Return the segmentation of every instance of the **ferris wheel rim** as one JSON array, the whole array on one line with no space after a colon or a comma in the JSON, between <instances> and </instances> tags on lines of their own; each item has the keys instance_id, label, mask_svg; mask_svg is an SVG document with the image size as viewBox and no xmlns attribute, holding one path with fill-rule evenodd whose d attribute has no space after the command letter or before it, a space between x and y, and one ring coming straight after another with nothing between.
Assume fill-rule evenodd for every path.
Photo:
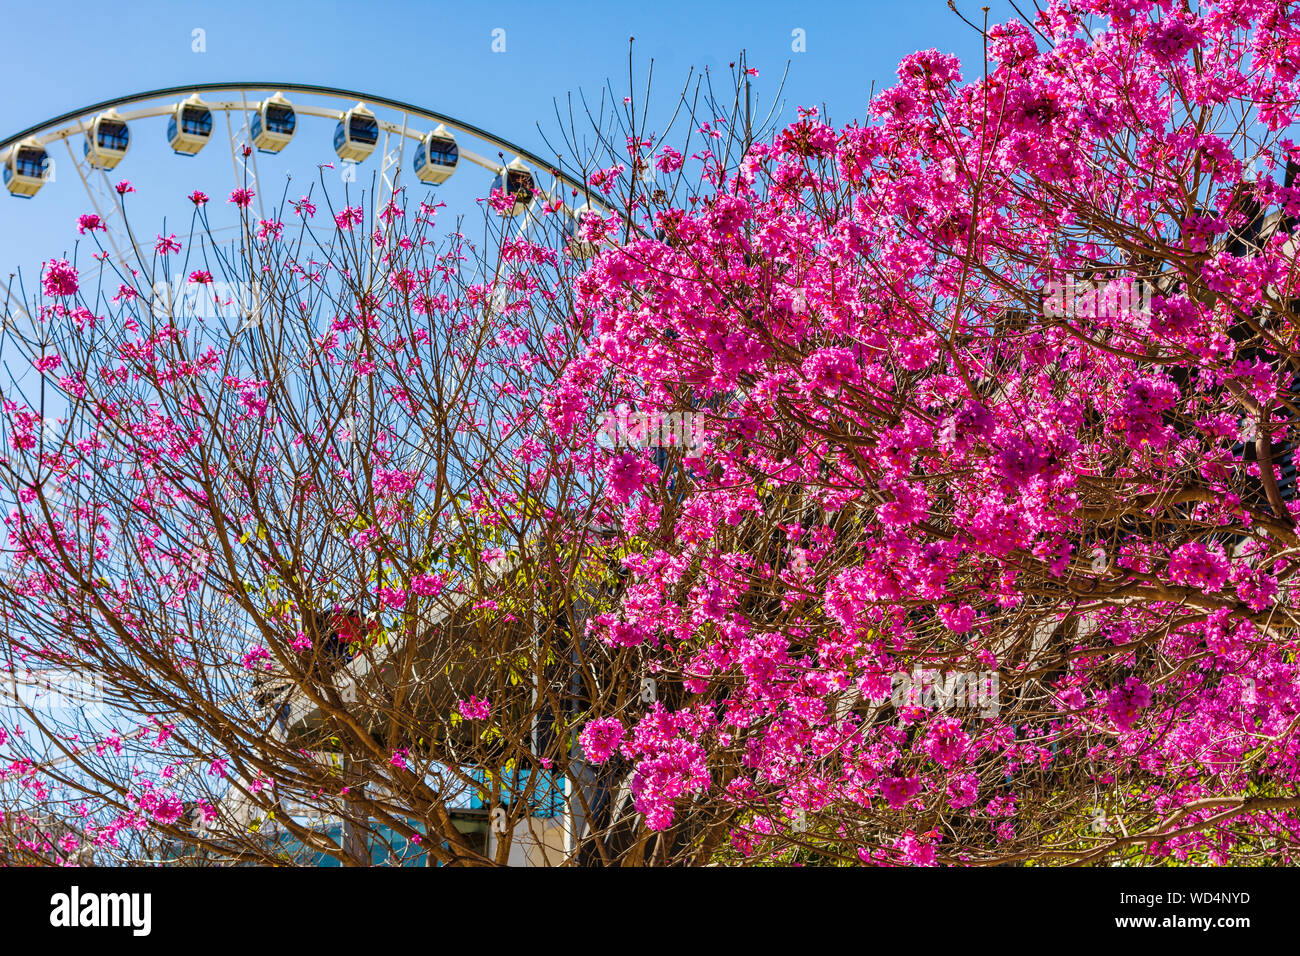
<instances>
[{"instance_id":1,"label":"ferris wheel rim","mask_svg":"<svg viewBox=\"0 0 1300 956\"><path fill-rule=\"evenodd\" d=\"M574 179L553 163L514 143L474 124L468 123L441 112L389 97L346 88L304 83L242 80L183 84L121 95L72 110L44 120L0 140L0 154L5 154L14 146L45 131L52 131L111 109L135 102L180 95L215 92L225 90L246 92L262 90L354 99L369 105L380 106L443 124L454 130L476 138L506 153L512 153L541 170L545 170L570 187L585 193L588 185Z\"/></svg>"}]
</instances>

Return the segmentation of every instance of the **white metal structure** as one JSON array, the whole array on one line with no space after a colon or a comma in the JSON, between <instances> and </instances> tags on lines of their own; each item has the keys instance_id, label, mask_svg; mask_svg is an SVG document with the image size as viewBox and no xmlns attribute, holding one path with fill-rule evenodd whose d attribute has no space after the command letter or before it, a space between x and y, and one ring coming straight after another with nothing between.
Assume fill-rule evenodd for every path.
<instances>
[{"instance_id":1,"label":"white metal structure","mask_svg":"<svg viewBox=\"0 0 1300 956\"><path fill-rule=\"evenodd\" d=\"M408 103L337 88L279 83L210 83L166 88L117 98L63 114L0 140L0 161L8 165L10 159L30 173L35 156L31 149L43 150L90 130L97 121L114 120L122 126L153 117L178 118L187 104L197 109L190 115L195 126L185 152L203 148L193 140L211 141L200 113L205 110L212 116L222 113L243 125L230 128L231 160L239 161L238 148L247 139L260 149L278 144L281 149L292 139L301 118L324 118L339 123L341 106L302 101L304 97L355 103L373 115L377 106L394 112L394 118L376 116L377 132L382 135L383 170L387 182L397 181L407 139L415 142L417 160L419 144L425 146L424 161L412 163L412 170L422 182L443 183L466 161L498 176L504 175L521 194L525 185L541 200L559 194L555 189L542 189L533 170L547 169L556 181L585 194L585 183L553 169L551 164L508 141L481 128ZM503 158L468 149L457 140L463 135L477 141ZM102 131L122 130L109 123ZM81 172L86 165L73 155ZM505 155L514 157L502 167ZM184 125L178 121L178 134Z\"/></svg>"}]
</instances>

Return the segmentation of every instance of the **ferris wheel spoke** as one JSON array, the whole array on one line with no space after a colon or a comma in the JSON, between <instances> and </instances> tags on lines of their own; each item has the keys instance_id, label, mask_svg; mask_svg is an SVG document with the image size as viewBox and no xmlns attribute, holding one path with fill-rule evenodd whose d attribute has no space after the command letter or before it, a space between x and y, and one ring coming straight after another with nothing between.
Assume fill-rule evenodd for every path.
<instances>
[{"instance_id":1,"label":"ferris wheel spoke","mask_svg":"<svg viewBox=\"0 0 1300 956\"><path fill-rule=\"evenodd\" d=\"M117 212L115 204L109 206L108 213L100 204L99 199L101 198L91 183L93 176L87 177L87 171L72 149L68 138L64 138L64 143L73 166L78 173L79 179L95 213L103 224L106 237L113 251L114 256L122 267L129 273L131 266L117 242L113 225Z\"/></svg>"},{"instance_id":2,"label":"ferris wheel spoke","mask_svg":"<svg viewBox=\"0 0 1300 956\"><path fill-rule=\"evenodd\" d=\"M240 173L240 160L237 154L237 137L247 131L247 119L245 115L245 124L236 134L231 121L231 113L228 109L225 114L228 131L228 140L232 164L232 171L236 185L242 181Z\"/></svg>"},{"instance_id":3,"label":"ferris wheel spoke","mask_svg":"<svg viewBox=\"0 0 1300 956\"><path fill-rule=\"evenodd\" d=\"M265 219L262 191L259 180L255 144L251 142L248 145L249 150L247 159L251 159L251 166L252 174L251 178L253 193L258 205L258 214L260 219ZM249 116L246 92L241 90L241 100L246 127L250 129L250 140L252 139L251 132L251 121ZM241 160L247 170L247 161L241 156Z\"/></svg>"},{"instance_id":4,"label":"ferris wheel spoke","mask_svg":"<svg viewBox=\"0 0 1300 956\"><path fill-rule=\"evenodd\" d=\"M404 113L402 125L395 151L389 152L387 148L387 134L386 134L384 155L381 170L381 176L387 196L386 202L394 200L399 187L402 169L402 165L409 121L409 115Z\"/></svg>"},{"instance_id":5,"label":"ferris wheel spoke","mask_svg":"<svg viewBox=\"0 0 1300 956\"><path fill-rule=\"evenodd\" d=\"M409 114L404 112L400 130L396 131L397 139L396 147L390 150L389 143L394 130L388 127L384 127L384 140L381 153L382 158L379 174L381 196L376 196L372 216L372 232L378 232L382 235L386 235L386 225L381 218L384 209L390 202L394 202L399 188L405 143L408 135L409 121ZM371 262L377 261L380 251L372 242L371 247Z\"/></svg>"},{"instance_id":6,"label":"ferris wheel spoke","mask_svg":"<svg viewBox=\"0 0 1300 956\"><path fill-rule=\"evenodd\" d=\"M101 168L98 172L103 189L103 194L107 199L114 216L121 221L126 235L126 239L131 245L136 257L135 263L143 264L144 260L138 245L128 227L123 216L118 207L118 202L112 198L117 189L109 181L107 171ZM132 271L132 267L128 265L127 272Z\"/></svg>"},{"instance_id":7,"label":"ferris wheel spoke","mask_svg":"<svg viewBox=\"0 0 1300 956\"><path fill-rule=\"evenodd\" d=\"M4 311L0 318L0 328L7 330L15 325L15 310L22 319L31 322L31 317L22 299L14 296L9 286L4 280L0 279L0 293L4 295L5 306Z\"/></svg>"}]
</instances>

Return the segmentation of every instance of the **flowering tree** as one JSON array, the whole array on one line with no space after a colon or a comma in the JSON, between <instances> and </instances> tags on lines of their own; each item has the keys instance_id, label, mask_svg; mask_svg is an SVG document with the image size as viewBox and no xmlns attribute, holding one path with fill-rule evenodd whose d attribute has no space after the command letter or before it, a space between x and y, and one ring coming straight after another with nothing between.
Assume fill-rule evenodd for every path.
<instances>
[{"instance_id":1,"label":"flowering tree","mask_svg":"<svg viewBox=\"0 0 1300 956\"><path fill-rule=\"evenodd\" d=\"M540 806L561 799L569 763L582 668L593 666L576 638L587 608L613 591L587 494L539 430L543 393L576 349L565 289L577 265L565 254L557 203L548 201L526 240L503 218L475 244L457 229L433 231L438 207L397 194L336 208L310 192L261 222L250 217L251 189L241 185L228 198L241 235L224 246L214 235L212 200L196 191L189 234L158 236L152 257L122 265L98 247L99 218L83 215L78 228L99 251L45 263L29 323L11 327L5 355L26 360L5 401L0 483L11 501L3 587L5 676L17 692L0 730L5 855L18 861L343 862L426 859L438 863L504 862ZM476 831L476 806L502 831L491 851ZM515 197L492 196L494 210L512 210ZM569 854L553 835L531 841Z\"/></svg>"},{"instance_id":2,"label":"flowering tree","mask_svg":"<svg viewBox=\"0 0 1300 956\"><path fill-rule=\"evenodd\" d=\"M726 819L734 859L827 859L878 863L1294 860L1299 689L1295 657L1295 483L1291 457L1297 390L1295 239L1300 153L1286 134L1294 121L1300 33L1291 4L1053 3L1034 20L989 28L984 75L964 82L955 59L930 50L906 58L864 125L833 128L812 109L771 139L733 137L736 115L698 126L695 153L632 137L604 184L657 233L612 247L577 281L579 317L592 329L587 355L569 365L547 411L554 430L588 452L622 530L628 588L617 610L592 621L593 636L649 659L667 693L642 716L603 715L585 729L586 752L628 768L636 808L668 844L702 820ZM590 437L613 407L653 421L690 419L693 449L651 430L662 448L606 447ZM637 184L648 165L695 186L672 201Z\"/></svg>"},{"instance_id":3,"label":"flowering tree","mask_svg":"<svg viewBox=\"0 0 1300 956\"><path fill-rule=\"evenodd\" d=\"M5 406L12 562L4 593L12 671L33 659L91 673L130 726L9 728L9 853L66 862L85 849L158 855L160 834L219 860L366 859L355 834L379 821L395 858L417 846L441 863L507 862L510 838L482 848L457 827L458 795L474 790L510 834L563 782L573 824L553 861L604 864L805 861L884 864L1294 861L1299 703L1295 640L1297 295L1293 273L1300 151L1287 137L1296 103L1300 22L1288 3L1053 2L1033 20L987 28L982 75L963 81L956 60L931 50L908 57L863 124L833 127L814 109L775 133L753 112L747 64L734 65L734 95L682 97L689 130L654 132L632 97L597 121L591 150L566 137L567 167L604 201L566 244L553 198L538 207L550 241L430 239L431 208L345 209L317 232L309 198L276 221L246 223L237 256L204 242L205 205L188 240L160 237L158 255L184 257L193 282L257 280L259 307L234 322L182 325L145 298L157 269L141 262L114 299L91 292L74 262L47 265L35 324L21 336L42 396ZM287 807L307 804L348 823L336 839ZM47 428L46 393L68 404L64 424Z\"/></svg>"}]
</instances>

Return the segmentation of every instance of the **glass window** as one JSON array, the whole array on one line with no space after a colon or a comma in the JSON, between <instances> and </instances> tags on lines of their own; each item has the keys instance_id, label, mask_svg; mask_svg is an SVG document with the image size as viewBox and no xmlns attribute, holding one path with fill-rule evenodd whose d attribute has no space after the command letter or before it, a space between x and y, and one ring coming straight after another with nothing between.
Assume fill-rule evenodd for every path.
<instances>
[{"instance_id":1,"label":"glass window","mask_svg":"<svg viewBox=\"0 0 1300 956\"><path fill-rule=\"evenodd\" d=\"M378 137L378 122L373 118L362 116L352 116L350 123L350 138L355 142L368 145L377 143Z\"/></svg>"},{"instance_id":2,"label":"glass window","mask_svg":"<svg viewBox=\"0 0 1300 956\"><path fill-rule=\"evenodd\" d=\"M42 177L45 172L48 160L47 155L43 150L27 148L19 150L15 166L18 175L30 177Z\"/></svg>"},{"instance_id":3,"label":"glass window","mask_svg":"<svg viewBox=\"0 0 1300 956\"><path fill-rule=\"evenodd\" d=\"M182 108L182 129L186 134L206 137L211 133L213 126L213 119L210 111L191 107Z\"/></svg>"},{"instance_id":4,"label":"glass window","mask_svg":"<svg viewBox=\"0 0 1300 956\"><path fill-rule=\"evenodd\" d=\"M418 172L423 167L425 160L425 146L422 140L418 145L414 156L413 165L413 169Z\"/></svg>"},{"instance_id":5,"label":"glass window","mask_svg":"<svg viewBox=\"0 0 1300 956\"><path fill-rule=\"evenodd\" d=\"M296 123L296 117L294 111L288 107L271 103L265 108L267 131L283 134L293 134Z\"/></svg>"},{"instance_id":6,"label":"glass window","mask_svg":"<svg viewBox=\"0 0 1300 956\"><path fill-rule=\"evenodd\" d=\"M434 139L431 144L431 162L441 166L455 166L458 159L458 148L454 142L438 139Z\"/></svg>"},{"instance_id":7,"label":"glass window","mask_svg":"<svg viewBox=\"0 0 1300 956\"><path fill-rule=\"evenodd\" d=\"M101 120L98 129L98 144L100 148L121 151L127 150L129 142L129 132L127 126L123 123L111 120Z\"/></svg>"}]
</instances>

